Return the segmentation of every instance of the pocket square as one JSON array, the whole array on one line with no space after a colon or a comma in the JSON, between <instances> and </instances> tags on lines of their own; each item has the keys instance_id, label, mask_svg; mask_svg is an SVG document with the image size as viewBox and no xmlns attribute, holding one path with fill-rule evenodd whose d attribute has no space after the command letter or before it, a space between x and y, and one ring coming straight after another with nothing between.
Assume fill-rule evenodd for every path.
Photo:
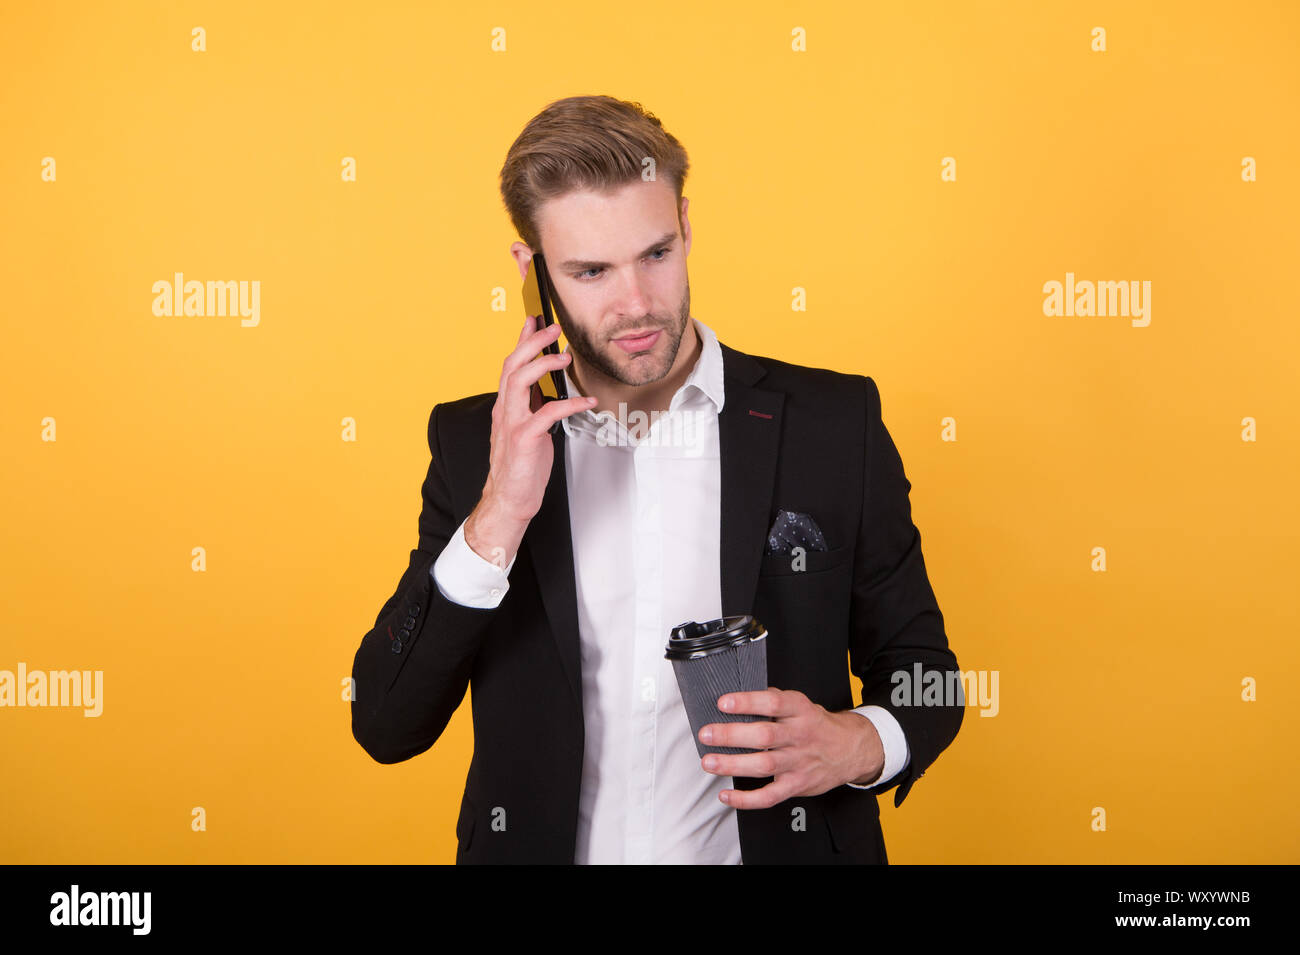
<instances>
[{"instance_id":1,"label":"pocket square","mask_svg":"<svg viewBox=\"0 0 1300 955\"><path fill-rule=\"evenodd\" d=\"M805 551L827 551L824 537L816 522L807 514L780 509L772 526L768 533L766 555L783 555L790 554L794 546L802 547Z\"/></svg>"}]
</instances>

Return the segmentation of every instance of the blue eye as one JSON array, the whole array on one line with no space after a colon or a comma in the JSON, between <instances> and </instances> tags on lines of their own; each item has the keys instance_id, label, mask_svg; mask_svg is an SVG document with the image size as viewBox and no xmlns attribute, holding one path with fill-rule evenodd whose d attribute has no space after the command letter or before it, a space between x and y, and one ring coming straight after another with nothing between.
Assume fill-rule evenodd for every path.
<instances>
[{"instance_id":1,"label":"blue eye","mask_svg":"<svg viewBox=\"0 0 1300 955\"><path fill-rule=\"evenodd\" d=\"M575 278L580 281L587 282L591 281L598 277L598 273L604 272L604 268L593 268L573 274ZM671 249L667 247L662 247L653 251L649 256L658 256L652 261L659 262L663 261ZM590 273L597 273L595 276Z\"/></svg>"}]
</instances>

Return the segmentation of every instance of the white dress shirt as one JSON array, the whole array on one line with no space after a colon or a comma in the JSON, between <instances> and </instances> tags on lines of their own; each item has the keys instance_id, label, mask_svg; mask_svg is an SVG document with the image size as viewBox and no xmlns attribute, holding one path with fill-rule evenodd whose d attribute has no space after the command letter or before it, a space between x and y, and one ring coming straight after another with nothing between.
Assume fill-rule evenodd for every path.
<instances>
[{"instance_id":1,"label":"white dress shirt","mask_svg":"<svg viewBox=\"0 0 1300 955\"><path fill-rule=\"evenodd\" d=\"M692 317L703 347L695 367L671 400L669 412L647 427L624 414L628 428L611 412L580 411L562 420L579 628L585 737L575 863L741 863L737 811L717 798L733 779L703 770L671 663L663 657L670 629L683 622L712 620L721 616L719 549L721 492L718 416L724 401L722 353L714 331ZM463 522L431 569L436 586L447 599L470 607L493 608L504 598L514 559L502 570L466 545ZM889 780L907 765L910 755L902 729L887 708L868 704L854 709L877 727L885 757L882 773L865 789ZM569 396L581 394L565 371Z\"/></svg>"}]
</instances>

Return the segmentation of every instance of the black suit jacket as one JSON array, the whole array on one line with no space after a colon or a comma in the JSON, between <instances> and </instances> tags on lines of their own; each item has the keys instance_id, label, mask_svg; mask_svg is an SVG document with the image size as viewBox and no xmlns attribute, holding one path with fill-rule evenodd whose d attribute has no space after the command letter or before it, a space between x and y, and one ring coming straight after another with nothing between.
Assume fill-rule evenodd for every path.
<instances>
[{"instance_id":1,"label":"black suit jacket","mask_svg":"<svg viewBox=\"0 0 1300 955\"><path fill-rule=\"evenodd\" d=\"M848 668L864 682L863 704L883 705L897 718L911 750L909 767L883 785L869 790L841 786L818 796L797 797L764 810L737 810L743 863L885 863L886 857L876 796L893 788L896 807L959 730L964 705L896 706L891 700L893 671L958 669L923 562L920 536L910 517L909 482L881 416L878 390L872 379L751 356L722 345L725 392L719 420L721 467L721 613L754 614L768 628L768 682L779 689L797 689L832 712L853 708ZM443 598L430 571L452 534L477 504L488 474L493 392L434 406L427 426L431 460L424 486L418 543L400 580L355 654L352 730L361 747L382 764L416 757L436 743L470 683L475 746L457 824L457 863L573 863L584 743L578 624L562 428L555 436L554 464L540 509L526 531L502 602L495 609L471 609ZM810 514L824 533L827 551L809 551L804 571L795 572L788 556L765 556L766 534L780 508ZM735 777L733 789L756 789L772 778Z\"/></svg>"}]
</instances>

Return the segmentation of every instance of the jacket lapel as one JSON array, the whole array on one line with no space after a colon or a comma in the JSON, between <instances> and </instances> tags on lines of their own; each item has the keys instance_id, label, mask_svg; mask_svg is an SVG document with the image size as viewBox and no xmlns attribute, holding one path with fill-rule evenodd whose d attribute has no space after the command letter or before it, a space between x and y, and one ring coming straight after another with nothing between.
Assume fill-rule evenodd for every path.
<instances>
[{"instance_id":1,"label":"jacket lapel","mask_svg":"<svg viewBox=\"0 0 1300 955\"><path fill-rule=\"evenodd\" d=\"M569 513L565 456L565 432L561 426L552 437L554 452L552 469L540 509L531 522L520 547L529 549L537 578L542 600L570 687L574 703L581 711L580 649L571 526Z\"/></svg>"},{"instance_id":2,"label":"jacket lapel","mask_svg":"<svg viewBox=\"0 0 1300 955\"><path fill-rule=\"evenodd\" d=\"M773 496L785 393L753 387L766 371L749 356L722 345L725 366L724 405L719 417L722 491L721 512L721 557L722 615L751 614L765 545ZM743 857L746 845L754 844L752 816L742 812L737 818ZM771 778L731 777L732 788L751 791L769 783Z\"/></svg>"},{"instance_id":3,"label":"jacket lapel","mask_svg":"<svg viewBox=\"0 0 1300 955\"><path fill-rule=\"evenodd\" d=\"M752 387L766 372L759 363L749 356L721 344L724 367L724 402L719 417L721 467L721 518L720 551L721 603L723 616L751 613L768 527L775 480L784 393Z\"/></svg>"}]
</instances>

